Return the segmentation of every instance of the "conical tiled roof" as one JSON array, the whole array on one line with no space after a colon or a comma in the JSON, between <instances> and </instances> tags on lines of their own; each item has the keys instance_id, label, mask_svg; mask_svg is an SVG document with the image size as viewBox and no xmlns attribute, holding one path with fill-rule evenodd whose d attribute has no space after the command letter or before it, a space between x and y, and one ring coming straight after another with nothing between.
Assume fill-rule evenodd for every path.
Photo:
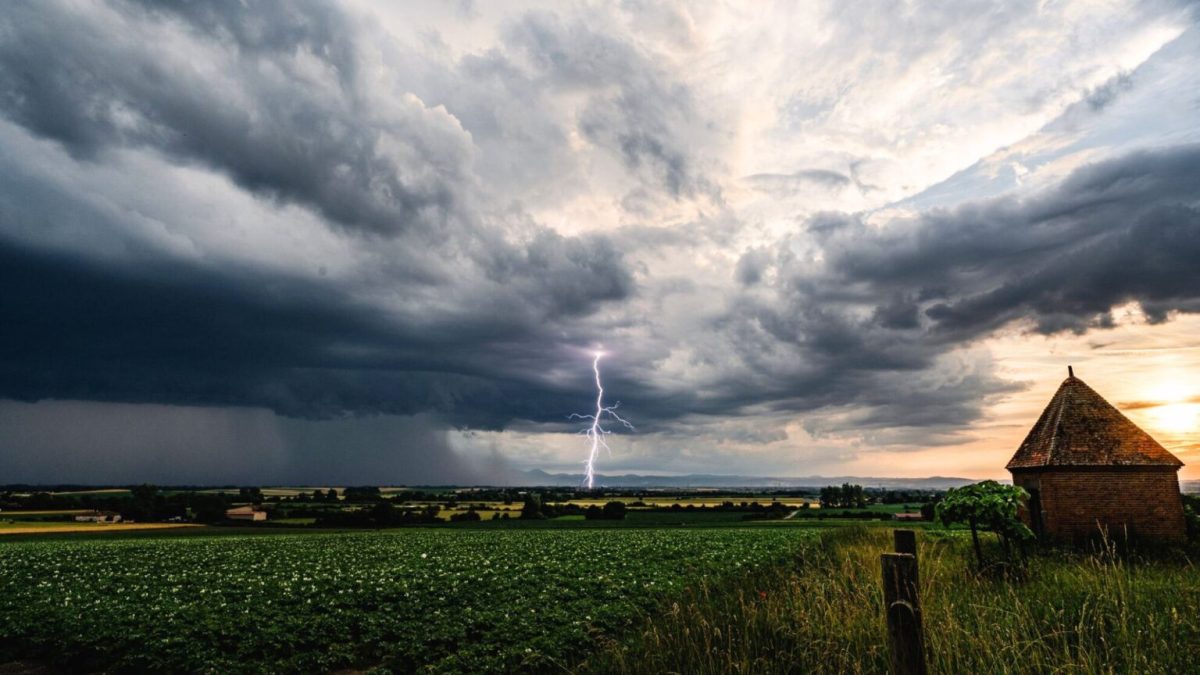
<instances>
[{"instance_id":1,"label":"conical tiled roof","mask_svg":"<svg viewBox=\"0 0 1200 675\"><path fill-rule=\"evenodd\" d=\"M1082 381L1072 375L1064 381L1007 466L1009 470L1048 467L1112 466L1162 466L1181 467L1183 463Z\"/></svg>"}]
</instances>

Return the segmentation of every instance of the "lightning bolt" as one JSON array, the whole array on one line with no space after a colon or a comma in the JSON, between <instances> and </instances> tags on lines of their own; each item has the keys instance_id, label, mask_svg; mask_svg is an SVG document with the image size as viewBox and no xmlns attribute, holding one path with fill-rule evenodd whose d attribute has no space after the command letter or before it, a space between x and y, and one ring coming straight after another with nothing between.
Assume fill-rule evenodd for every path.
<instances>
[{"instance_id":1,"label":"lightning bolt","mask_svg":"<svg viewBox=\"0 0 1200 675\"><path fill-rule=\"evenodd\" d=\"M607 415L631 430L635 430L632 424L620 416L616 411L620 404L619 402L611 406L605 406L603 402L604 392L599 365L601 359L605 353L601 351L595 351L592 365L597 392L595 413L588 415L574 413L570 415L569 419L579 419L591 422L589 427L581 432L588 440L590 448L588 458L585 464L585 481L587 489L592 489L594 485L594 466L601 448L611 455L611 450L606 441L606 436L613 433L602 426L602 419Z\"/></svg>"}]
</instances>

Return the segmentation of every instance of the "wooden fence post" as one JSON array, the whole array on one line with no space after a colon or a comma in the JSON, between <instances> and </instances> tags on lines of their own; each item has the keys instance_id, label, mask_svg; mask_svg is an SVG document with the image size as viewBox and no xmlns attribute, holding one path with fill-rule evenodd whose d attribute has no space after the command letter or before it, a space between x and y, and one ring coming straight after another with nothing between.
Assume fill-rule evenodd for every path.
<instances>
[{"instance_id":1,"label":"wooden fence post","mask_svg":"<svg viewBox=\"0 0 1200 675\"><path fill-rule=\"evenodd\" d=\"M914 530L908 529L896 529L893 531L894 537L894 550L898 553L907 553L917 557L916 534Z\"/></svg>"},{"instance_id":2,"label":"wooden fence post","mask_svg":"<svg viewBox=\"0 0 1200 675\"><path fill-rule=\"evenodd\" d=\"M923 630L918 592L918 571L914 532L910 530L896 530L894 536L896 549L902 552L882 554L882 571L885 607L890 654L890 670L893 675L925 675L927 670L924 652Z\"/></svg>"}]
</instances>

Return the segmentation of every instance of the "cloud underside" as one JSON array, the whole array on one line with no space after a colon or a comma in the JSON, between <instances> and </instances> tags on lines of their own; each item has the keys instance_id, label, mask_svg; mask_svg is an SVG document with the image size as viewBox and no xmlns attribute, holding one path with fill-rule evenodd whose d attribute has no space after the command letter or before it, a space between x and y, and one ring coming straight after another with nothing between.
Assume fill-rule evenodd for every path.
<instances>
[{"instance_id":1,"label":"cloud underside","mask_svg":"<svg viewBox=\"0 0 1200 675\"><path fill-rule=\"evenodd\" d=\"M284 416L317 419L380 414L426 415L458 428L503 429L518 421L562 427L568 413L587 409L591 395L585 350L605 344L609 383L645 430L677 431L687 417L801 416L812 434L853 432L891 442L940 441L1015 385L1000 378L978 343L1002 329L1081 333L1114 325L1113 308L1136 302L1151 323L1200 308L1200 147L1182 146L1132 152L1083 166L1056 184L1030 194L981 199L879 224L845 211L805 215L787 236L722 257L691 279L678 270L662 273L646 249L719 245L719 234L672 239L644 228L603 228L591 234L563 234L534 216L546 192L585 193L572 147L587 143L590 162L620 174L621 198L704 203L721 215L687 223L698 232L740 227L723 199L716 163L699 142L714 123L692 89L639 45L545 13L510 21L496 50L438 61L393 45L376 53L372 27L322 3L207 7L117 3L76 16L54 5L16 5L0 19L0 109L7 156L0 167L0 398L63 399L269 408ZM747 178L753 188L775 194L812 185L836 192L858 181L835 171L807 169ZM683 322L663 318L689 287L706 294L703 311ZM213 189L203 200L187 185L193 174Z\"/></svg>"}]
</instances>

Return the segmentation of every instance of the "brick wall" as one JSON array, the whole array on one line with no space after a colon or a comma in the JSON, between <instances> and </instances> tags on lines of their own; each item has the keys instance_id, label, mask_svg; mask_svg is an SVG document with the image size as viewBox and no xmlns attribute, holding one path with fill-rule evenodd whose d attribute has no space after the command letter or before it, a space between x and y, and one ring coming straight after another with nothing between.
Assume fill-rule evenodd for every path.
<instances>
[{"instance_id":1,"label":"brick wall","mask_svg":"<svg viewBox=\"0 0 1200 675\"><path fill-rule=\"evenodd\" d=\"M1176 471L1129 467L1119 467L1111 469L1048 469L1038 472L1014 472L1014 483L1032 492L1037 489L1045 537L1056 540L1080 540L1098 535L1100 525L1106 526L1111 534L1119 537L1126 528L1132 537L1149 541L1180 542L1187 536ZM1023 516L1029 522L1030 515L1027 511Z\"/></svg>"}]
</instances>

